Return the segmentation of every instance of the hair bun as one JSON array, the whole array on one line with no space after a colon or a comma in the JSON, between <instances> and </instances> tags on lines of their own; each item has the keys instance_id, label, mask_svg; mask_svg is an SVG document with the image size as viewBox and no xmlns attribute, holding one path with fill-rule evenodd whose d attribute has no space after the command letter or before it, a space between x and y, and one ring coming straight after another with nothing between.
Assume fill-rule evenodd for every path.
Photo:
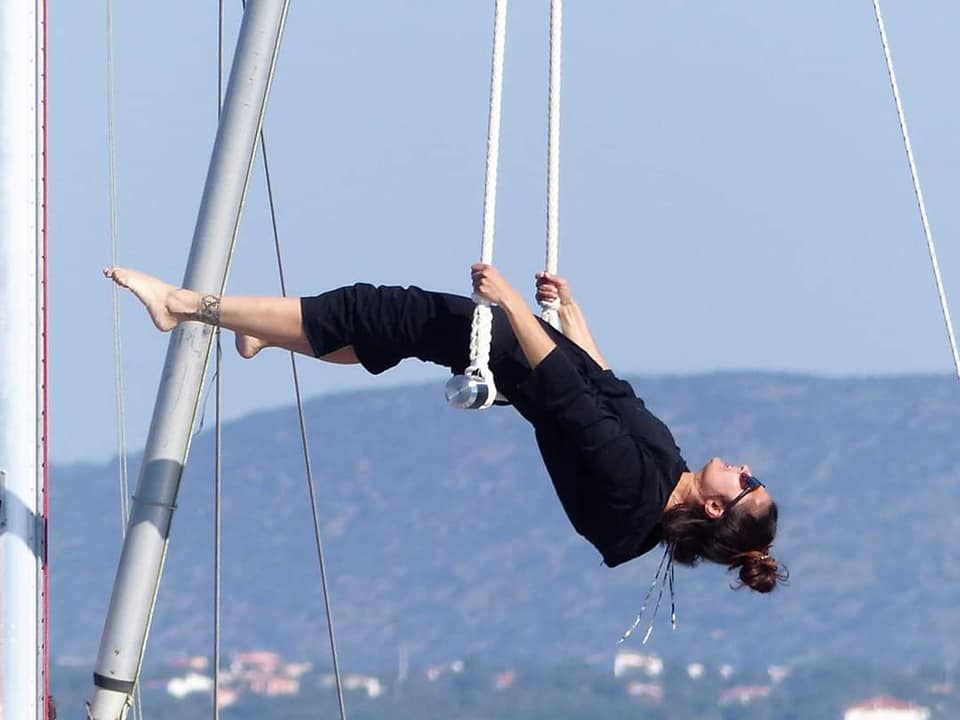
<instances>
[{"instance_id":1,"label":"hair bun","mask_svg":"<svg viewBox=\"0 0 960 720\"><path fill-rule=\"evenodd\" d=\"M787 572L779 567L775 558L765 552L757 550L752 550L738 556L731 565L731 570L739 566L739 572L740 586L747 586L756 592L767 593L775 589L778 583L786 581L788 576Z\"/></svg>"}]
</instances>

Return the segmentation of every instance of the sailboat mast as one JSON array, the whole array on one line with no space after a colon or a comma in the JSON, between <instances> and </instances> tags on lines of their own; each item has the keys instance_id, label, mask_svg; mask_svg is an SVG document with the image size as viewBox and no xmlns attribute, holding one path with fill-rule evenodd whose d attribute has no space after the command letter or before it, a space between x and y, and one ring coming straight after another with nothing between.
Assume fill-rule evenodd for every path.
<instances>
[{"instance_id":1,"label":"sailboat mast","mask_svg":"<svg viewBox=\"0 0 960 720\"><path fill-rule=\"evenodd\" d=\"M41 0L3 0L0 4L0 716L8 720L44 720L47 716L47 632L46 515L45 250L45 3Z\"/></svg>"},{"instance_id":2,"label":"sailboat mast","mask_svg":"<svg viewBox=\"0 0 960 720\"><path fill-rule=\"evenodd\" d=\"M171 335L120 560L94 672L94 690L87 710L93 720L122 720L126 715L134 686L138 678L164 562L172 517L197 413L212 340L211 327L192 322L181 324ZM246 4L186 270L183 286L208 294L222 294L245 199L289 0L249 0Z\"/></svg>"}]
</instances>

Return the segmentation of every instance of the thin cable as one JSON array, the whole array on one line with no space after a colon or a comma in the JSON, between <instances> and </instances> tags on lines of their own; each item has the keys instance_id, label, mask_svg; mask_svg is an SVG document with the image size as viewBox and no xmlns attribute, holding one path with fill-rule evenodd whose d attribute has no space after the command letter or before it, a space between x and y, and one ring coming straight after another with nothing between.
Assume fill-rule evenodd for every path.
<instances>
[{"instance_id":1,"label":"thin cable","mask_svg":"<svg viewBox=\"0 0 960 720\"><path fill-rule=\"evenodd\" d=\"M218 62L217 85L217 117L219 121L222 110L223 94L224 58L224 0L218 0Z\"/></svg>"},{"instance_id":2,"label":"thin cable","mask_svg":"<svg viewBox=\"0 0 960 720\"><path fill-rule=\"evenodd\" d=\"M340 719L346 720L346 711L339 658L336 641L334 617L325 560L316 492L298 369L295 354L291 351L290 358L298 415L299 427L309 495L324 605L327 618L328 636L335 679ZM264 172L281 293L283 297L287 296L286 282L282 256L282 250L264 129L261 127L259 135ZM246 6L245 0L241 0L242 8Z\"/></svg>"},{"instance_id":3,"label":"thin cable","mask_svg":"<svg viewBox=\"0 0 960 720\"><path fill-rule=\"evenodd\" d=\"M219 720L220 699L219 684L221 661L221 530L222 464L221 459L222 437L222 415L221 411L222 389L222 354L221 331L218 326L215 331L216 364L215 399L216 415L215 430L215 486L214 509L214 636L213 663L214 687L213 692L214 720Z\"/></svg>"},{"instance_id":4,"label":"thin cable","mask_svg":"<svg viewBox=\"0 0 960 720\"><path fill-rule=\"evenodd\" d=\"M931 261L939 299L957 374L960 379L960 354L958 350L933 238L927 214L902 103L892 57L887 38L879 0L872 0L889 78L897 111L899 123L924 233Z\"/></svg>"},{"instance_id":5,"label":"thin cable","mask_svg":"<svg viewBox=\"0 0 960 720\"><path fill-rule=\"evenodd\" d=\"M560 96L561 80L562 36L562 0L551 0L550 27L550 39L548 133L547 216L545 269L553 275L558 272L559 210ZM541 303L541 318L559 330L558 301L545 301Z\"/></svg>"},{"instance_id":6,"label":"thin cable","mask_svg":"<svg viewBox=\"0 0 960 720\"><path fill-rule=\"evenodd\" d=\"M110 266L119 266L118 196L114 94L115 86L113 47L113 13L112 0L105 0L106 32L106 69L108 176L110 256ZM129 488L125 431L125 416L123 372L123 360L121 334L119 286L114 285L112 292L115 394L121 527L121 539L125 541L127 525L129 521ZM142 700L138 682L133 691L133 717L143 719Z\"/></svg>"},{"instance_id":7,"label":"thin cable","mask_svg":"<svg viewBox=\"0 0 960 720\"><path fill-rule=\"evenodd\" d=\"M493 252L501 118L503 74L507 10L507 0L496 0L493 45L487 145L480 263L492 264ZM475 371L493 387L489 363L490 348L492 339L492 309L480 296L475 296L476 306L471 326L469 354L470 360L470 370Z\"/></svg>"},{"instance_id":8,"label":"thin cable","mask_svg":"<svg viewBox=\"0 0 960 720\"><path fill-rule=\"evenodd\" d=\"M326 564L322 541L317 498L313 473L298 369L295 354L291 351L290 359L297 406L300 433L307 481L325 610L327 617L328 635L335 678L339 710L341 720L346 720L346 712L335 632L332 604L326 572ZM282 297L287 297L286 284L282 258L282 253L264 130L260 130L260 140L277 264Z\"/></svg>"},{"instance_id":9,"label":"thin cable","mask_svg":"<svg viewBox=\"0 0 960 720\"><path fill-rule=\"evenodd\" d=\"M115 266L119 264L118 212L117 190L116 147L114 100L113 34L112 25L112 0L106 1L107 42L106 58L107 70L107 126L109 211L110 264ZM123 372L120 318L119 287L114 285L112 296L113 302L115 392L121 513L122 534L125 535L129 515L128 500L128 484L126 454Z\"/></svg>"},{"instance_id":10,"label":"thin cable","mask_svg":"<svg viewBox=\"0 0 960 720\"><path fill-rule=\"evenodd\" d=\"M216 354L215 371L215 479L214 512L214 599L213 678L213 719L219 720L220 698L221 639L221 615L222 511L222 460L221 456L222 440L221 426L222 374L222 353L221 330L219 326L214 329ZM222 112L223 96L224 30L224 1L219 0L218 5L217 119L219 124Z\"/></svg>"}]
</instances>

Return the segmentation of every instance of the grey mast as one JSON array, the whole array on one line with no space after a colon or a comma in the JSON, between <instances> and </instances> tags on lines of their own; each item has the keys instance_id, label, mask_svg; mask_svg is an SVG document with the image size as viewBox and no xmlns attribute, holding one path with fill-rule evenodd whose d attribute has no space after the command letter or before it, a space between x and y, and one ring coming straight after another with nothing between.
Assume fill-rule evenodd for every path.
<instances>
[{"instance_id":1,"label":"grey mast","mask_svg":"<svg viewBox=\"0 0 960 720\"><path fill-rule=\"evenodd\" d=\"M133 688L138 677L163 566L181 476L187 457L212 341L212 329L196 322L182 323L171 335L132 507L94 673L94 690L88 705L89 716L95 720L121 720L126 716ZM252 168L289 0L248 0L242 21L183 284L202 293L222 294Z\"/></svg>"},{"instance_id":2,"label":"grey mast","mask_svg":"<svg viewBox=\"0 0 960 720\"><path fill-rule=\"evenodd\" d=\"M8 720L44 720L47 716L46 536L45 337L44 289L45 278L45 47L44 42L45 4L36 0L1 0L0 5L0 716Z\"/></svg>"}]
</instances>

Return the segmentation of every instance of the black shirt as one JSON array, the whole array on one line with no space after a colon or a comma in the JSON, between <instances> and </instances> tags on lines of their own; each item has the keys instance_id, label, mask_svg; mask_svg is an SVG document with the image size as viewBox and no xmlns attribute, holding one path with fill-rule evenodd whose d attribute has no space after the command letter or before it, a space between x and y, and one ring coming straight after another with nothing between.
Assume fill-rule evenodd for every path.
<instances>
[{"instance_id":1,"label":"black shirt","mask_svg":"<svg viewBox=\"0 0 960 720\"><path fill-rule=\"evenodd\" d=\"M564 508L575 529L601 551L605 565L612 567L644 554L657 545L661 538L660 520L668 498L687 467L668 427L647 409L628 383L616 377L612 371L600 368L585 351L561 334L550 332L558 346L521 382L515 406L532 422L543 460Z\"/></svg>"}]
</instances>

